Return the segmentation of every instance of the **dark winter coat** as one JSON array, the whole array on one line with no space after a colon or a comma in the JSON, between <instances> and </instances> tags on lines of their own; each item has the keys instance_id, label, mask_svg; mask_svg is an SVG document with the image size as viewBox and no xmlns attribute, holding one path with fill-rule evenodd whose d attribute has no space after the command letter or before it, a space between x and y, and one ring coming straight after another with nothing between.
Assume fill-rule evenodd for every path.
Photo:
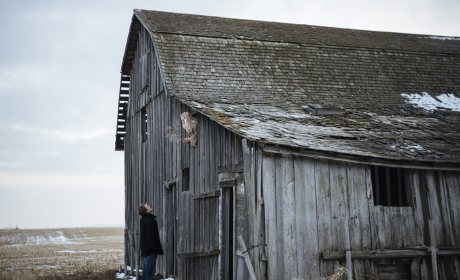
<instances>
[{"instance_id":1,"label":"dark winter coat","mask_svg":"<svg viewBox=\"0 0 460 280\"><path fill-rule=\"evenodd\" d=\"M153 254L163 255L164 253L159 237L158 224L157 226L156 216L152 214L146 214L142 216L140 223L140 236L141 256L146 257Z\"/></svg>"}]
</instances>

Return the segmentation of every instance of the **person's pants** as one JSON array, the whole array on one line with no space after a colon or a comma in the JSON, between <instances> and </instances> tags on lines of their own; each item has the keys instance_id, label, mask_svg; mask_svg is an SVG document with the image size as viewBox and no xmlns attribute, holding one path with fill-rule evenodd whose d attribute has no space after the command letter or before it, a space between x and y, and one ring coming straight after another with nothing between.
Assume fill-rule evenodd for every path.
<instances>
[{"instance_id":1,"label":"person's pants","mask_svg":"<svg viewBox=\"0 0 460 280\"><path fill-rule=\"evenodd\" d=\"M153 280L154 278L156 265L156 261L158 256L157 254L153 254L146 257L142 257L143 263L143 267L142 276L141 280Z\"/></svg>"}]
</instances>

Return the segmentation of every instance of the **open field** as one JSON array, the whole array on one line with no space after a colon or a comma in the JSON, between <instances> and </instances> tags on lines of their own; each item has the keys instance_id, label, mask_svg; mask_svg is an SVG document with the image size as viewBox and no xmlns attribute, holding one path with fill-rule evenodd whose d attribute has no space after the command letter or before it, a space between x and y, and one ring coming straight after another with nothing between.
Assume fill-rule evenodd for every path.
<instances>
[{"instance_id":1,"label":"open field","mask_svg":"<svg viewBox=\"0 0 460 280\"><path fill-rule=\"evenodd\" d=\"M10 230L0 230L0 279L22 280L33 279L114 279L115 271L119 265L123 264L124 253L123 228L72 228L70 229L44 229Z\"/></svg>"}]
</instances>

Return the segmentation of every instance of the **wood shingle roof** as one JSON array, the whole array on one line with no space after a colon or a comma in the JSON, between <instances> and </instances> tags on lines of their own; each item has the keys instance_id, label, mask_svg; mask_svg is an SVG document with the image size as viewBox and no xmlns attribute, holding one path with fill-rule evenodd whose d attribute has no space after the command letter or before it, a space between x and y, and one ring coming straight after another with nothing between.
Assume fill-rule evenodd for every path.
<instances>
[{"instance_id":1,"label":"wood shingle roof","mask_svg":"<svg viewBox=\"0 0 460 280\"><path fill-rule=\"evenodd\" d=\"M168 93L231 130L249 139L273 144L353 155L399 160L460 163L460 38L364 31L302 25L243 20L139 10L135 10L135 15L154 37Z\"/></svg>"}]
</instances>

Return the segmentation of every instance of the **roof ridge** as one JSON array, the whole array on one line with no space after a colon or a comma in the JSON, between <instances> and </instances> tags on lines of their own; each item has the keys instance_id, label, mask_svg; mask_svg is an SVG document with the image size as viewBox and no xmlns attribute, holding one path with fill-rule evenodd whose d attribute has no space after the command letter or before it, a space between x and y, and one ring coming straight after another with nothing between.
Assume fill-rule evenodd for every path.
<instances>
[{"instance_id":1,"label":"roof ridge","mask_svg":"<svg viewBox=\"0 0 460 280\"><path fill-rule=\"evenodd\" d=\"M281 42L279 41L258 39L244 38L233 37L227 36L214 36L194 34L171 32L154 31L153 34L165 34L185 36L199 37L210 38L231 39L253 41L267 42L274 43L278 43L295 44L303 46L324 48L339 49L363 50L370 51L375 51L396 53L400 53L417 54L426 55L449 56L460 56L460 53L456 54L457 53L428 52L414 50L394 49L377 48L367 47L358 47L342 45L341 46L322 44L309 44L300 42L292 41L285 41Z\"/></svg>"},{"instance_id":2,"label":"roof ridge","mask_svg":"<svg viewBox=\"0 0 460 280\"><path fill-rule=\"evenodd\" d=\"M134 15L139 18L151 33L176 34L220 38L233 38L251 40L275 42L295 43L319 46L342 47L398 51L433 54L460 54L460 37L439 36L429 35L360 30L286 23L237 19L176 13L141 10L135 10Z\"/></svg>"},{"instance_id":3,"label":"roof ridge","mask_svg":"<svg viewBox=\"0 0 460 280\"><path fill-rule=\"evenodd\" d=\"M293 23L277 21L258 20L250 19L232 18L230 17L214 16L198 14L170 12L154 10L134 9L134 11L145 12L152 12L165 14L178 15L182 15L202 17L219 19L239 21L257 22L266 23L270 23L288 25L294 25L310 27L319 28L324 28L337 29L346 31L350 31L365 32L386 34L405 35L412 35L432 37L447 38L454 38L454 40L460 40L460 36L452 36L432 34L414 33L388 31L374 30L360 29L341 27L327 26L306 24L300 23Z\"/></svg>"}]
</instances>

